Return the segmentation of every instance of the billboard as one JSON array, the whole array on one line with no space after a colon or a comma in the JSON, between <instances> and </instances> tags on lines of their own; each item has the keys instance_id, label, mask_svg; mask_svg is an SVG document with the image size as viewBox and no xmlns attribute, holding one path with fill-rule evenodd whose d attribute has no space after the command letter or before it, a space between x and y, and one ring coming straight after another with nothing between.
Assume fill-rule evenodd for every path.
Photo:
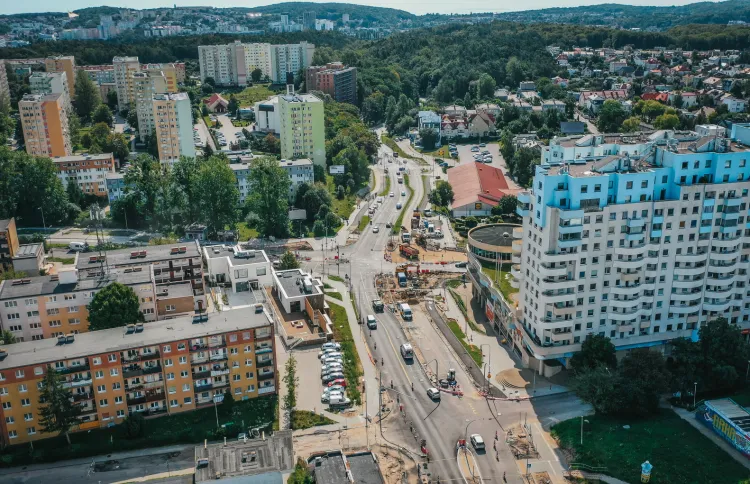
<instances>
[{"instance_id":1,"label":"billboard","mask_svg":"<svg viewBox=\"0 0 750 484\"><path fill-rule=\"evenodd\" d=\"M341 165L331 165L330 168L329 172L331 175L338 174L344 174L345 172L345 166Z\"/></svg>"},{"instance_id":2,"label":"billboard","mask_svg":"<svg viewBox=\"0 0 750 484\"><path fill-rule=\"evenodd\" d=\"M288 212L288 216L290 220L305 220L306 218L306 210L304 209L293 209Z\"/></svg>"}]
</instances>

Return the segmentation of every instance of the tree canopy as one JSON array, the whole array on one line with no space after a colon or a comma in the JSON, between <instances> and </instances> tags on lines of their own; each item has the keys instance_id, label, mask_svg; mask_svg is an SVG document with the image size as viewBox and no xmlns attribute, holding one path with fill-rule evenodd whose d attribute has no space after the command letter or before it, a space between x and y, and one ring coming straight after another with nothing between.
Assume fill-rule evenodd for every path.
<instances>
[{"instance_id":1,"label":"tree canopy","mask_svg":"<svg viewBox=\"0 0 750 484\"><path fill-rule=\"evenodd\" d=\"M92 331L120 327L144 321L144 317L140 310L140 301L133 289L118 282L113 282L96 292L91 302L88 306L89 316L89 330Z\"/></svg>"},{"instance_id":2,"label":"tree canopy","mask_svg":"<svg viewBox=\"0 0 750 484\"><path fill-rule=\"evenodd\" d=\"M287 173L279 164L277 160L266 157L254 158L250 166L250 174L248 178L250 186L250 194L247 200L247 209L250 213L251 219L253 224L262 236L269 236L282 237L287 235L289 231L288 204L289 191L291 182Z\"/></svg>"}]
</instances>

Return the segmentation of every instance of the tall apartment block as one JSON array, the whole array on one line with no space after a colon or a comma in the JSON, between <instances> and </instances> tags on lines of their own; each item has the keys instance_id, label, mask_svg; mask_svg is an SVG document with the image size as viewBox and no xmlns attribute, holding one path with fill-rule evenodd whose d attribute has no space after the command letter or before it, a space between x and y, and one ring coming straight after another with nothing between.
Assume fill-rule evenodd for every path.
<instances>
[{"instance_id":1,"label":"tall apartment block","mask_svg":"<svg viewBox=\"0 0 750 484\"><path fill-rule=\"evenodd\" d=\"M326 64L325 66L312 66L305 68L305 86L307 91L321 91L329 95L337 102L345 102L353 104L357 104L357 69L354 67L346 67L340 62Z\"/></svg>"},{"instance_id":2,"label":"tall apartment block","mask_svg":"<svg viewBox=\"0 0 750 484\"><path fill-rule=\"evenodd\" d=\"M161 94L169 92L167 86L167 79L160 70L153 70L145 72L131 73L132 78L134 98L133 101L137 113L139 138L143 141L155 130L153 101L154 94Z\"/></svg>"},{"instance_id":3,"label":"tall apartment block","mask_svg":"<svg viewBox=\"0 0 750 484\"><path fill-rule=\"evenodd\" d=\"M5 62L3 59L0 59L0 100L4 98L6 103L10 103L10 93Z\"/></svg>"},{"instance_id":4,"label":"tall apartment block","mask_svg":"<svg viewBox=\"0 0 750 484\"><path fill-rule=\"evenodd\" d=\"M66 96L59 94L26 94L19 102L19 108L26 149L30 155L51 157L72 155L72 150L68 122L68 114L66 104Z\"/></svg>"},{"instance_id":5,"label":"tall apartment block","mask_svg":"<svg viewBox=\"0 0 750 484\"><path fill-rule=\"evenodd\" d=\"M285 83L287 72L296 73L311 63L314 52L314 45L306 42L286 45L274 45L266 43L244 44L236 40L233 44L202 46L198 46L201 81L211 76L218 85L234 85L245 86L251 79L251 72L257 68L274 83Z\"/></svg>"},{"instance_id":6,"label":"tall apartment block","mask_svg":"<svg viewBox=\"0 0 750 484\"><path fill-rule=\"evenodd\" d=\"M164 77L166 84L166 92L178 92L178 82L183 82L178 80L178 71L174 64L147 64L145 65L141 65L141 72L154 73ZM184 82L184 74L183 76L183 80Z\"/></svg>"},{"instance_id":7,"label":"tall apartment block","mask_svg":"<svg viewBox=\"0 0 750 484\"><path fill-rule=\"evenodd\" d=\"M133 79L132 74L140 72L140 64L137 57L114 57L113 60L115 86L118 98L118 106L120 110L128 109L131 103L134 103L134 96Z\"/></svg>"},{"instance_id":8,"label":"tall apartment block","mask_svg":"<svg viewBox=\"0 0 750 484\"><path fill-rule=\"evenodd\" d=\"M749 284L750 242L750 125L736 124L727 139L716 129L711 136L692 132L659 131L651 135L593 135L555 140L543 164L537 167L531 191L520 196L517 213L523 217L523 249L520 265L521 328L526 354L542 372L545 360L557 360L565 364L589 333L609 337L618 350L645 347L666 348L667 341L680 337L696 337L701 324L723 316L750 332Z\"/></svg>"},{"instance_id":9,"label":"tall apartment block","mask_svg":"<svg viewBox=\"0 0 750 484\"><path fill-rule=\"evenodd\" d=\"M83 193L103 197L108 195L106 180L108 174L115 172L115 161L112 153L102 153L104 154L84 155L75 155L53 158L52 160L58 172L58 177L66 188L68 183L76 183Z\"/></svg>"},{"instance_id":10,"label":"tall apartment block","mask_svg":"<svg viewBox=\"0 0 750 484\"><path fill-rule=\"evenodd\" d=\"M153 96L153 109L159 156L159 160L163 163L173 163L179 160L180 156L195 157L196 153L193 138L193 126L190 100L186 93L177 93L173 94L157 94Z\"/></svg>"},{"instance_id":11,"label":"tall apartment block","mask_svg":"<svg viewBox=\"0 0 750 484\"><path fill-rule=\"evenodd\" d=\"M75 73L76 75L75 58L72 56L56 56L54 57L46 58L44 61L46 72L50 73L55 72L64 72L67 78L70 100L75 100Z\"/></svg>"},{"instance_id":12,"label":"tall apartment block","mask_svg":"<svg viewBox=\"0 0 750 484\"><path fill-rule=\"evenodd\" d=\"M0 272L4 272L13 268L13 257L15 257L19 250L19 241L17 235L16 227L14 218L0 220Z\"/></svg>"},{"instance_id":13,"label":"tall apartment block","mask_svg":"<svg viewBox=\"0 0 750 484\"><path fill-rule=\"evenodd\" d=\"M254 307L210 314L197 323L192 316L124 328L117 328L82 334L69 334L41 341L23 342L5 346L0 352L0 443L5 446L25 443L54 436L40 432L40 393L46 371L58 372L72 401L80 406L79 424L73 431L85 431L120 423L127 416L138 412L148 418L181 413L213 405L214 394L231 394L235 400L245 400L276 393L278 387L273 322L268 312L256 312Z\"/></svg>"},{"instance_id":14,"label":"tall apartment block","mask_svg":"<svg viewBox=\"0 0 750 484\"><path fill-rule=\"evenodd\" d=\"M279 96L279 129L281 145L281 154L282 158L290 159L307 158L312 160L317 165L325 167L324 105L323 101L311 94L296 94L290 89L288 94Z\"/></svg>"},{"instance_id":15,"label":"tall apartment block","mask_svg":"<svg viewBox=\"0 0 750 484\"><path fill-rule=\"evenodd\" d=\"M97 291L114 282L119 282L132 288L140 299L140 309L146 321L156 321L203 312L207 308L200 251L198 245L190 243L148 247L143 250L123 250L107 251L104 255L78 254L74 268L67 268L54 275L0 281L0 323L3 329L10 330L19 341L29 341L53 338L63 334L88 332L88 306Z\"/></svg>"},{"instance_id":16,"label":"tall apartment block","mask_svg":"<svg viewBox=\"0 0 750 484\"><path fill-rule=\"evenodd\" d=\"M70 110L72 108L67 76L64 72L34 72L29 78L30 89L32 94L60 94L64 96L66 105L66 109Z\"/></svg>"}]
</instances>

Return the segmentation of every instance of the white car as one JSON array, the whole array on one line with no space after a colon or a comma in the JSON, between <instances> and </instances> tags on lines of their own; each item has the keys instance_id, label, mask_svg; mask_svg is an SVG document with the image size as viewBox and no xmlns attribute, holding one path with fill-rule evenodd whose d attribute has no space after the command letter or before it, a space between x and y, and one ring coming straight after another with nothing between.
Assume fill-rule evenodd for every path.
<instances>
[{"instance_id":1,"label":"white car","mask_svg":"<svg viewBox=\"0 0 750 484\"><path fill-rule=\"evenodd\" d=\"M389 197L394 197L394 192L390 192Z\"/></svg>"},{"instance_id":2,"label":"white car","mask_svg":"<svg viewBox=\"0 0 750 484\"><path fill-rule=\"evenodd\" d=\"M341 385L334 385L330 387L326 387L323 392L324 394L329 393L335 392L344 393L345 391L345 387Z\"/></svg>"},{"instance_id":3,"label":"white car","mask_svg":"<svg viewBox=\"0 0 750 484\"><path fill-rule=\"evenodd\" d=\"M441 398L440 392L437 388L433 387L427 389L427 395L433 400L440 400Z\"/></svg>"},{"instance_id":4,"label":"white car","mask_svg":"<svg viewBox=\"0 0 750 484\"><path fill-rule=\"evenodd\" d=\"M401 196L406 196L406 191L404 190L401 191Z\"/></svg>"},{"instance_id":5,"label":"white car","mask_svg":"<svg viewBox=\"0 0 750 484\"><path fill-rule=\"evenodd\" d=\"M470 438L471 443L473 447L477 450L485 450L485 444L480 434L472 434Z\"/></svg>"},{"instance_id":6,"label":"white car","mask_svg":"<svg viewBox=\"0 0 750 484\"><path fill-rule=\"evenodd\" d=\"M338 357L342 357L342 353L339 352L335 350L325 350L320 352L319 353L319 359L321 359L325 357L328 358Z\"/></svg>"},{"instance_id":7,"label":"white car","mask_svg":"<svg viewBox=\"0 0 750 484\"><path fill-rule=\"evenodd\" d=\"M321 371L321 373L326 373L332 371L330 370L343 371L341 370L343 367L343 363L337 362L333 362L322 366Z\"/></svg>"},{"instance_id":8,"label":"white car","mask_svg":"<svg viewBox=\"0 0 750 484\"><path fill-rule=\"evenodd\" d=\"M321 402L324 403L328 403L332 398L334 399L338 399L343 397L344 396L343 392L334 392L326 393L324 392L321 397Z\"/></svg>"},{"instance_id":9,"label":"white car","mask_svg":"<svg viewBox=\"0 0 750 484\"><path fill-rule=\"evenodd\" d=\"M340 350L341 346L340 343L334 342L327 342L320 347L324 350L330 349L336 351Z\"/></svg>"},{"instance_id":10,"label":"white car","mask_svg":"<svg viewBox=\"0 0 750 484\"><path fill-rule=\"evenodd\" d=\"M378 226L374 226L372 230L373 233L379 233L379 228Z\"/></svg>"},{"instance_id":11,"label":"white car","mask_svg":"<svg viewBox=\"0 0 750 484\"><path fill-rule=\"evenodd\" d=\"M323 358L321 361L322 364L327 365L333 363L343 363L343 359L341 358Z\"/></svg>"}]
</instances>

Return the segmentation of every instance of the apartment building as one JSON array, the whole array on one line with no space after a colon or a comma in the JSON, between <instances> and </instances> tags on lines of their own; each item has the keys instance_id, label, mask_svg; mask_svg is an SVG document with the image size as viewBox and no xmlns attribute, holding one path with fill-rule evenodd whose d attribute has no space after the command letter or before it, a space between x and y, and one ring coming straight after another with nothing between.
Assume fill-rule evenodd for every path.
<instances>
[{"instance_id":1,"label":"apartment building","mask_svg":"<svg viewBox=\"0 0 750 484\"><path fill-rule=\"evenodd\" d=\"M133 102L137 113L138 123L138 130L141 141L145 142L148 137L155 129L153 102L153 95L158 94L168 93L167 79L161 70L152 70L145 72L137 72L131 74L132 78L134 98Z\"/></svg>"},{"instance_id":2,"label":"apartment building","mask_svg":"<svg viewBox=\"0 0 750 484\"><path fill-rule=\"evenodd\" d=\"M178 92L178 71L175 64L146 64L141 66L141 72L152 73L156 73L164 77L166 84L166 92ZM184 74L183 79L184 81Z\"/></svg>"},{"instance_id":3,"label":"apartment building","mask_svg":"<svg viewBox=\"0 0 750 484\"><path fill-rule=\"evenodd\" d=\"M521 327L527 356L540 372L546 368L542 361L554 359L566 363L589 333L610 337L618 350L640 347L664 348L667 341L680 337L696 337L700 325L718 317L726 317L750 332L750 303L746 302L748 294L748 264L750 260L750 167L747 162L750 150L736 141L743 135L737 127L729 138L686 132L659 131L650 136L648 146L635 154L632 147L589 159L581 157L557 165L543 164L537 167L531 191L520 195L517 213L523 217L523 248L520 271Z\"/></svg>"},{"instance_id":4,"label":"apartment building","mask_svg":"<svg viewBox=\"0 0 750 484\"><path fill-rule=\"evenodd\" d=\"M179 160L180 156L195 157L196 153L193 138L193 124L190 99L186 93L176 93L172 94L153 94L153 112L159 155L159 160L163 163L173 163Z\"/></svg>"},{"instance_id":5,"label":"apartment building","mask_svg":"<svg viewBox=\"0 0 750 484\"><path fill-rule=\"evenodd\" d=\"M149 418L185 412L212 405L214 394L230 394L238 401L276 393L278 387L273 322L268 313L247 308L206 315L198 325L192 316L124 328L117 328L82 334L70 334L55 338L9 345L0 350L0 443L7 445L20 444L54 436L41 433L39 400L42 382L47 371L56 371L64 381L63 386L70 391L70 398L81 407L80 424L72 431L85 431L120 423L130 414L140 413Z\"/></svg>"},{"instance_id":6,"label":"apartment building","mask_svg":"<svg viewBox=\"0 0 750 484\"><path fill-rule=\"evenodd\" d=\"M289 199L293 199L299 186L304 183L314 184L314 176L313 163L310 159L287 160L280 160L280 165L287 173L291 182L289 192ZM244 204L251 191L249 180L250 166L246 163L231 163L230 167L233 171L237 180L237 185L240 195L240 204Z\"/></svg>"},{"instance_id":7,"label":"apartment building","mask_svg":"<svg viewBox=\"0 0 750 484\"><path fill-rule=\"evenodd\" d=\"M209 77L213 78L217 85L234 85L245 86L251 79L251 73L256 69L260 69L263 75L275 83L285 83L287 73L295 73L307 66L311 63L314 52L314 45L306 42L302 42L298 44L274 45L266 43L259 43L243 44L239 40L230 44L203 46L198 46L200 75L202 81Z\"/></svg>"},{"instance_id":8,"label":"apartment building","mask_svg":"<svg viewBox=\"0 0 750 484\"><path fill-rule=\"evenodd\" d=\"M255 127L259 132L279 134L279 96L274 96L267 100L256 102L254 106L255 120Z\"/></svg>"},{"instance_id":9,"label":"apartment building","mask_svg":"<svg viewBox=\"0 0 750 484\"><path fill-rule=\"evenodd\" d=\"M311 94L294 94L293 89L289 89L288 93L279 97L279 127L281 146L281 157L291 160L302 158L307 158L313 160L314 164L325 167L324 105L323 101Z\"/></svg>"},{"instance_id":10,"label":"apartment building","mask_svg":"<svg viewBox=\"0 0 750 484\"><path fill-rule=\"evenodd\" d=\"M67 84L69 92L69 100L75 100L75 76L76 72L75 59L73 56L55 56L44 59L45 70L49 73L65 73L67 80Z\"/></svg>"},{"instance_id":11,"label":"apartment building","mask_svg":"<svg viewBox=\"0 0 750 484\"><path fill-rule=\"evenodd\" d=\"M57 176L62 182L64 186L72 182L77 184L83 192L83 193L103 197L108 195L106 182L108 174L114 173L116 166L114 158L112 153L102 153L104 154L86 155L75 155L53 158L53 162L57 170Z\"/></svg>"},{"instance_id":12,"label":"apartment building","mask_svg":"<svg viewBox=\"0 0 750 484\"><path fill-rule=\"evenodd\" d=\"M19 108L26 149L30 155L51 157L62 156L68 156L72 154L72 150L68 125L68 114L66 106L66 96L59 94L26 94L19 102Z\"/></svg>"},{"instance_id":13,"label":"apartment building","mask_svg":"<svg viewBox=\"0 0 750 484\"><path fill-rule=\"evenodd\" d=\"M312 66L305 68L305 85L307 92L316 91L321 91L331 96L335 101L356 104L357 100L357 71L356 67L346 67L340 62L335 62L320 66Z\"/></svg>"},{"instance_id":14,"label":"apartment building","mask_svg":"<svg viewBox=\"0 0 750 484\"><path fill-rule=\"evenodd\" d=\"M7 271L13 267L13 258L18 253L19 247L19 242L16 230L15 218L0 220L0 272Z\"/></svg>"},{"instance_id":15,"label":"apartment building","mask_svg":"<svg viewBox=\"0 0 750 484\"><path fill-rule=\"evenodd\" d=\"M137 57L113 57L114 79L118 100L118 106L120 110L128 109L131 103L134 103L134 91L132 74L140 72L140 64Z\"/></svg>"},{"instance_id":16,"label":"apartment building","mask_svg":"<svg viewBox=\"0 0 750 484\"><path fill-rule=\"evenodd\" d=\"M5 99L5 102L10 102L10 92L5 65L5 61L2 59L0 59L0 99Z\"/></svg>"},{"instance_id":17,"label":"apartment building","mask_svg":"<svg viewBox=\"0 0 750 484\"><path fill-rule=\"evenodd\" d=\"M66 108L68 111L72 108L68 85L67 77L64 72L55 72L51 73L45 72L34 72L29 78L30 89L32 94L61 94L65 99Z\"/></svg>"},{"instance_id":18,"label":"apartment building","mask_svg":"<svg viewBox=\"0 0 750 484\"><path fill-rule=\"evenodd\" d=\"M115 74L113 65L89 65L87 66L81 66L77 67L77 70L84 70L92 81L99 85L106 83L115 83Z\"/></svg>"},{"instance_id":19,"label":"apartment building","mask_svg":"<svg viewBox=\"0 0 750 484\"><path fill-rule=\"evenodd\" d=\"M261 250L247 250L238 245L232 246L215 245L203 247L203 256L208 272L209 280L213 283L230 286L233 292L245 292L271 286L273 282L272 277L273 271L270 260L265 252Z\"/></svg>"},{"instance_id":20,"label":"apartment building","mask_svg":"<svg viewBox=\"0 0 750 484\"><path fill-rule=\"evenodd\" d=\"M111 203L119 199L125 195L126 191L126 186L123 173L108 173L106 176L106 184L108 197Z\"/></svg>"}]
</instances>

